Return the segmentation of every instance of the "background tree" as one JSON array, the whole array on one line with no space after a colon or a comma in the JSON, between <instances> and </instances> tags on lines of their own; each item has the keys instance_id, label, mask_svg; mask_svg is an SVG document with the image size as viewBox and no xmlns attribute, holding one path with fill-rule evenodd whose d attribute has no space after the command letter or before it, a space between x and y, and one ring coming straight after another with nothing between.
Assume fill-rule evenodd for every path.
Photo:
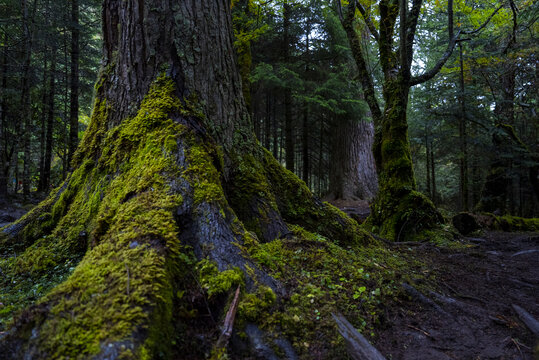
<instances>
[{"instance_id":1,"label":"background tree","mask_svg":"<svg viewBox=\"0 0 539 360\"><path fill-rule=\"evenodd\" d=\"M82 97L80 105L73 101L72 111L81 107L81 113L87 117L91 109L93 93L93 85L98 66L99 42L98 28L99 24L97 3L92 0L86 0L80 3L84 11L78 27L71 26L70 9L55 1L42 1L4 2L0 7L0 31L3 37L2 88L2 124L0 128L2 149L2 176L0 188L1 197L5 199L9 193L16 194L23 186L26 197L35 189L45 192L50 191L49 184L57 184L67 172L67 156L61 157L68 145L70 139L65 135L72 127L74 136L79 137L78 127L70 124L69 106L71 94ZM71 79L76 79L76 71L71 74L69 56L72 52L71 39L75 29L81 30L80 41L82 46L81 57L81 86L70 90ZM79 121L78 113L71 118Z\"/></svg>"},{"instance_id":2,"label":"background tree","mask_svg":"<svg viewBox=\"0 0 539 360\"><path fill-rule=\"evenodd\" d=\"M459 28L455 33L453 19L453 1L449 0L447 4L447 49L433 67L416 76L412 76L411 69L414 57L414 44L423 1L414 1L409 9L407 1L381 1L377 9L379 15L378 28L375 26L373 12L370 7L365 7L357 1L351 1L342 17L343 25L347 33L358 68L359 74L366 100L375 122L376 132L373 150L379 177L380 187L379 195L373 204L369 224L382 235L390 239L398 239L402 233L406 237L433 227L443 219L430 200L417 191L410 150L407 115L409 92L411 87L425 82L433 78L441 69L451 55L460 34L476 32L480 29L467 31ZM368 70L366 57L361 47L360 38L355 28L356 8L377 45L383 78L382 83L383 107L379 104L372 75ZM497 10L479 27L483 28ZM339 9L342 3L337 2Z\"/></svg>"}]
</instances>

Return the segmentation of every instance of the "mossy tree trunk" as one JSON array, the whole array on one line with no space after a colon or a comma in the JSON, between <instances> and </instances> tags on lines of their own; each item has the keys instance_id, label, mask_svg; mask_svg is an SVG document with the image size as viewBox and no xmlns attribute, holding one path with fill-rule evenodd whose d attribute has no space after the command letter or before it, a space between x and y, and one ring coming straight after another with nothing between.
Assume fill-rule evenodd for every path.
<instances>
[{"instance_id":1,"label":"mossy tree trunk","mask_svg":"<svg viewBox=\"0 0 539 360\"><path fill-rule=\"evenodd\" d=\"M366 102L369 106L375 125L375 137L373 147L373 152L378 173L379 191L371 208L371 214L367 222L374 231L391 240L398 240L436 226L442 219L435 207L428 198L416 191L408 134L407 111L409 90L415 80L410 77L410 70L414 38L421 2L414 2L413 9L408 10L407 5L394 1L382 0L379 5L381 20L379 30L374 27L368 14L357 1L352 1L348 6L341 20L346 31L357 66ZM367 68L367 58L364 56L359 35L355 27L356 8L359 9L371 33L377 42L383 73L383 91L384 107L381 107L376 97L373 79ZM394 42L397 27L400 37L400 49L396 51ZM400 19L402 26L396 27L397 18L401 12L411 17ZM423 82L435 75L429 75Z\"/></svg>"},{"instance_id":2,"label":"mossy tree trunk","mask_svg":"<svg viewBox=\"0 0 539 360\"><path fill-rule=\"evenodd\" d=\"M342 23L350 43L353 56L356 62L365 99L371 111L375 125L375 138L373 149L379 180L379 192L371 208L371 215L367 222L376 231L386 238L395 240L421 233L434 227L442 221L442 217L428 198L416 191L416 186L408 137L408 127L406 115L410 87L428 81L438 73L452 53L460 34L474 34L486 25L499 8L476 30L466 31L459 29L455 33L453 22L453 0L447 1L448 26L447 50L432 68L417 76L411 76L411 68L413 57L413 46L422 5L422 0L413 0L410 9L406 0L381 0L378 5L379 21L377 26L371 17L372 9L364 7L358 0L352 0L344 11L341 7L341 1L337 1ZM356 8L378 47L378 53L383 74L382 86L384 103L381 107L376 96L372 74L368 71L367 62L355 24Z\"/></svg>"},{"instance_id":3,"label":"mossy tree trunk","mask_svg":"<svg viewBox=\"0 0 539 360\"><path fill-rule=\"evenodd\" d=\"M29 305L0 336L0 353L12 358L156 358L170 356L170 349L203 354L206 349L198 344L194 347L196 329L205 329L205 333L215 333L218 325L207 317L197 316L195 302L219 315L226 303L226 292L234 285L243 284L245 290L254 292L259 285L269 286L279 297L283 292L279 283L258 268L249 258L249 248L260 242L292 236L292 225L298 225L347 245L360 245L372 240L355 222L336 209L315 199L302 181L281 166L255 139L242 94L241 80L236 68L231 33L230 5L228 0L175 2L148 0L133 1L104 0L103 7L104 65L96 86L97 94L91 122L73 159L73 171L63 185L52 192L46 200L14 224L4 229L0 244L6 291L16 286L15 292L29 291L21 305ZM209 305L189 289L198 285L216 299ZM46 285L36 291L35 283Z\"/></svg>"}]
</instances>

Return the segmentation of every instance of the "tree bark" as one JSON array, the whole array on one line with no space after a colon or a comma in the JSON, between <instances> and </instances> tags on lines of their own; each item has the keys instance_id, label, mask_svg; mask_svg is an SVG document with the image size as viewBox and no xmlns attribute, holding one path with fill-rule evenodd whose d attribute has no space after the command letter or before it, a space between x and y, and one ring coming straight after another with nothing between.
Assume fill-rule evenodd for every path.
<instances>
[{"instance_id":1,"label":"tree bark","mask_svg":"<svg viewBox=\"0 0 539 360\"><path fill-rule=\"evenodd\" d=\"M374 126L372 122L351 120L336 120L332 130L330 181L330 197L334 199L353 200L371 200L375 197L377 190L377 177L372 150L374 134Z\"/></svg>"},{"instance_id":2,"label":"tree bark","mask_svg":"<svg viewBox=\"0 0 539 360\"><path fill-rule=\"evenodd\" d=\"M345 245L359 245L373 240L355 222L331 206L314 198L303 182L280 166L270 153L257 143L242 95L241 82L233 55L229 0L208 1L188 0L182 2L105 0L103 4L104 66L97 84L96 101L90 124L73 159L74 170L63 185L52 192L48 199L4 231L1 244L17 252L17 261L33 264L37 251L43 251L39 270L27 275L37 278L67 264L57 285L15 319L0 343L0 352L9 359L30 358L157 358L170 356L173 339L186 338L197 332L218 334L217 324L208 321L222 313L228 291L226 281L253 293L261 284L269 287L274 296L285 296L284 290L250 258L249 249L259 242L291 237L290 225L299 226ZM208 283L201 287L204 269L215 269L215 275L227 278L217 287ZM182 341L177 351L188 358L193 353L203 357L205 350ZM207 313L196 316L196 297L202 297ZM200 292L216 290L214 299ZM183 332L188 320L190 333Z\"/></svg>"}]
</instances>

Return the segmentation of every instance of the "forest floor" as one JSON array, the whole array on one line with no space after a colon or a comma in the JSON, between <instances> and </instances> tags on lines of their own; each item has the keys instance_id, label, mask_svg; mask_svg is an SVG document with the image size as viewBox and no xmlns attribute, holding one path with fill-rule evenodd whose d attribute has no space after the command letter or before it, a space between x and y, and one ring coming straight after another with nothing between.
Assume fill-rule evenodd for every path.
<instances>
[{"instance_id":1,"label":"forest floor","mask_svg":"<svg viewBox=\"0 0 539 360\"><path fill-rule=\"evenodd\" d=\"M415 246L407 245L400 248L413 253L414 257L426 263L435 280L433 284L407 284L409 298L399 299L387 307L382 325L376 332L377 341L372 342L388 359L438 359L533 359L533 349L539 342L520 320L512 305L517 305L529 312L535 319L539 319L539 233L518 233L483 231L480 236L464 238L465 246L448 249L426 242ZM347 202L329 201L360 222L369 215L368 204L361 201ZM416 291L433 287L437 290Z\"/></svg>"},{"instance_id":2,"label":"forest floor","mask_svg":"<svg viewBox=\"0 0 539 360\"><path fill-rule=\"evenodd\" d=\"M434 275L436 291L415 292L416 283L413 288L409 288L410 299L400 299L387 308L383 327L377 331L377 340L373 344L389 359L533 359L532 352L537 340L520 320L512 305L517 305L529 312L535 319L539 319L539 233L520 233L484 232L480 238L465 238L470 245L461 249L448 249L425 243L407 249L426 262Z\"/></svg>"},{"instance_id":3,"label":"forest floor","mask_svg":"<svg viewBox=\"0 0 539 360\"><path fill-rule=\"evenodd\" d=\"M539 233L482 232L481 236L464 238L464 245L451 248L437 246L431 243L401 244L394 247L396 251L405 252L426 263L429 273L429 283L415 283L404 285L409 296L399 297L387 305L381 324L375 331L376 335L373 345L389 359L438 359L533 359L533 348L537 340L520 320L513 307L517 305L529 312L535 319L539 319ZM23 215L31 205L23 206L15 202L0 204L0 227ZM359 221L368 214L368 204L360 203L336 204Z\"/></svg>"}]
</instances>

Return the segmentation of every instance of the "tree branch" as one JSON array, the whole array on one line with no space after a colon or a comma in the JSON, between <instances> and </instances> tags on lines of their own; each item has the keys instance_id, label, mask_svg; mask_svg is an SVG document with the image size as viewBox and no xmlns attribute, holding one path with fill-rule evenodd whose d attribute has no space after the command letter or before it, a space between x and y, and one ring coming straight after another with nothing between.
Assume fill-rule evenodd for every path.
<instances>
[{"instance_id":1,"label":"tree branch","mask_svg":"<svg viewBox=\"0 0 539 360\"><path fill-rule=\"evenodd\" d=\"M371 34L375 39L378 43L379 39L379 35L373 23L372 24L372 20L363 7L358 1L353 1L360 12Z\"/></svg>"},{"instance_id":2,"label":"tree branch","mask_svg":"<svg viewBox=\"0 0 539 360\"><path fill-rule=\"evenodd\" d=\"M461 32L460 30L454 35L453 14L453 0L448 0L448 4L447 8L448 14L448 33L449 41L448 46L445 52L442 56L434 66L434 67L427 71L423 74L419 76L412 77L410 81L410 87L427 81L431 79L439 72L451 55L455 46L457 40Z\"/></svg>"},{"instance_id":3,"label":"tree branch","mask_svg":"<svg viewBox=\"0 0 539 360\"><path fill-rule=\"evenodd\" d=\"M407 52L408 48L407 43L407 15L408 9L407 4L407 0L399 0L400 15L400 24L399 28L400 43L399 47L400 65L401 65L400 70L403 77L407 82L410 75L410 69Z\"/></svg>"},{"instance_id":4,"label":"tree branch","mask_svg":"<svg viewBox=\"0 0 539 360\"><path fill-rule=\"evenodd\" d=\"M365 98L371 112L375 125L379 124L382 114L377 100L375 94L374 86L371 74L367 68L367 64L362 52L360 39L359 36L354 28L355 12L355 8L351 3L348 7L347 12L342 24L347 34L353 56L357 66L359 78L360 80Z\"/></svg>"},{"instance_id":5,"label":"tree branch","mask_svg":"<svg viewBox=\"0 0 539 360\"><path fill-rule=\"evenodd\" d=\"M420 11L422 4L423 0L414 0L408 17L408 21L407 46L407 54L408 58L407 60L410 65L412 63L413 55L413 45L415 37Z\"/></svg>"},{"instance_id":6,"label":"tree branch","mask_svg":"<svg viewBox=\"0 0 539 360\"><path fill-rule=\"evenodd\" d=\"M503 6L503 4L502 4L491 14L481 26L474 30L461 31L461 33L466 35L478 33L480 31L488 24L493 17Z\"/></svg>"}]
</instances>

